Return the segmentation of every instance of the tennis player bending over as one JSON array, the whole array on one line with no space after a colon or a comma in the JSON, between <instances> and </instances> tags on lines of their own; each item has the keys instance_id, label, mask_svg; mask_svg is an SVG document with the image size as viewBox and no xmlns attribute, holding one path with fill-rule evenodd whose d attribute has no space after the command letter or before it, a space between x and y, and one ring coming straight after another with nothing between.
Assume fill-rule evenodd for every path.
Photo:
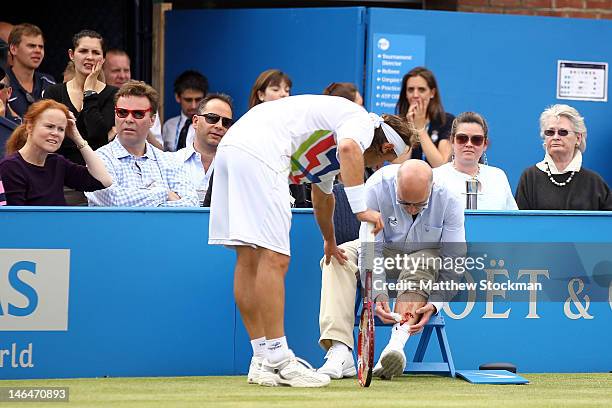
<instances>
[{"instance_id":1,"label":"tennis player bending over","mask_svg":"<svg viewBox=\"0 0 612 408\"><path fill-rule=\"evenodd\" d=\"M384 224L382 232L376 236L377 256L394 259L388 265L378 262L382 270L376 270L376 258L374 265L372 298L376 301L375 313L385 322L394 324L389 342L382 352L378 362L374 368L373 375L386 380L402 374L406 364L404 347L410 335L419 332L434 313L438 313L444 303L454 296L454 291L435 291L430 283L457 281L461 280L460 270L452 265L463 265L456 261L466 254L463 202L448 189L434 183L431 168L425 161L412 159L403 163L384 167L372 175L365 184L366 203L369 208L380 212ZM358 240L344 243L339 247L349 259L345 263L335 259L329 263L321 261L322 279L320 316L320 345L328 351L325 364L317 371L336 379L355 375L356 371L352 353L353 343L354 314L360 244ZM389 294L385 287L386 277L397 278L397 283L405 285L397 290L397 300L395 304L395 316L390 313Z\"/></svg>"},{"instance_id":2,"label":"tennis player bending over","mask_svg":"<svg viewBox=\"0 0 612 408\"><path fill-rule=\"evenodd\" d=\"M370 115L360 106L343 98L323 95L299 95L261 104L253 108L229 129L219 145L216 158L209 231L209 244L232 246L237 252L234 281L234 295L253 348L253 356L249 370L248 382L269 386L286 385L298 387L319 387L329 384L329 376L308 369L299 363L288 346L284 331L284 280L290 257L289 235L291 220L291 211L288 178L290 183L313 183L312 196L315 215L323 236L325 257L328 263L332 257L343 263L346 257L336 244L332 219L334 206L332 191L334 177L340 172L353 211L359 220L374 223L376 233L382 229L382 220L379 213L366 207L363 180L364 165L372 166L393 159L410 145L417 132L399 117Z\"/></svg>"}]
</instances>

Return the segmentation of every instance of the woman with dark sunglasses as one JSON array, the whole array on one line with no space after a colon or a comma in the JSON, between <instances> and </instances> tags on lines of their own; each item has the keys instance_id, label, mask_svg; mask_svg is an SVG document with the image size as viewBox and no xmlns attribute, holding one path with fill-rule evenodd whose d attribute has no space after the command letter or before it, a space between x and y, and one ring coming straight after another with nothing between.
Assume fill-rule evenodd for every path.
<instances>
[{"instance_id":1,"label":"woman with dark sunglasses","mask_svg":"<svg viewBox=\"0 0 612 408\"><path fill-rule=\"evenodd\" d=\"M586 148L587 130L583 118L575 108L564 104L556 104L544 110L540 117L540 132L545 152L544 159L535 165L525 170L521 176L516 193L516 199L520 209L531 210L612 210L612 198L609 187L599 174L587 169L582 166L582 154Z\"/></svg>"},{"instance_id":2,"label":"woman with dark sunglasses","mask_svg":"<svg viewBox=\"0 0 612 408\"><path fill-rule=\"evenodd\" d=\"M489 143L487 123L483 117L477 113L471 112L464 112L456 117L452 123L450 139L452 150L451 161L433 170L436 183L443 184L462 198L466 208L486 210L518 210L517 205L515 201L505 172L498 168L487 165L485 152ZM469 200L472 196L467 194L467 187L475 188L476 200Z\"/></svg>"}]
</instances>

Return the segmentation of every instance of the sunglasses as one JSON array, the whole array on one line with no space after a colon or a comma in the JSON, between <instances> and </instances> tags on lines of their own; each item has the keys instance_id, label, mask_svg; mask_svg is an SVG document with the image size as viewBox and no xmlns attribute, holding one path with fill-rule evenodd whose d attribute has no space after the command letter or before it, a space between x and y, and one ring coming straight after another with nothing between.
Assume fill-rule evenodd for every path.
<instances>
[{"instance_id":1,"label":"sunglasses","mask_svg":"<svg viewBox=\"0 0 612 408\"><path fill-rule=\"evenodd\" d=\"M555 135L556 132L559 136L564 137L568 135L570 133L575 133L575 132L564 129L556 129L558 130L552 129L547 129L543 132L545 136L551 137Z\"/></svg>"},{"instance_id":2,"label":"sunglasses","mask_svg":"<svg viewBox=\"0 0 612 408\"><path fill-rule=\"evenodd\" d=\"M408 207L412 207L418 210L420 210L424 208L428 203L431 196L431 191L430 189L429 195L426 201L417 203L409 202L400 199L400 198L396 196L396 200L397 204Z\"/></svg>"},{"instance_id":3,"label":"sunglasses","mask_svg":"<svg viewBox=\"0 0 612 408\"><path fill-rule=\"evenodd\" d=\"M413 203L401 200L398 197L396 200L398 204L404 206L408 207L412 207L416 209L421 209L427 205L428 201L423 202L419 203Z\"/></svg>"},{"instance_id":4,"label":"sunglasses","mask_svg":"<svg viewBox=\"0 0 612 408\"><path fill-rule=\"evenodd\" d=\"M1 82L0 83L0 91L5 89L10 88L10 85L5 84Z\"/></svg>"},{"instance_id":5,"label":"sunglasses","mask_svg":"<svg viewBox=\"0 0 612 408\"><path fill-rule=\"evenodd\" d=\"M223 127L227 129L233 124L233 119L227 118L214 113L207 113L203 114L197 114L197 116L200 116L204 118L207 123L212 125L218 123L220 119Z\"/></svg>"},{"instance_id":6,"label":"sunglasses","mask_svg":"<svg viewBox=\"0 0 612 408\"><path fill-rule=\"evenodd\" d=\"M147 109L143 110L142 109L138 110L131 110L129 109L116 107L115 109L115 113L117 117L122 118L127 118L130 113L134 119L142 119L145 117L146 113L152 111L151 107Z\"/></svg>"},{"instance_id":7,"label":"sunglasses","mask_svg":"<svg viewBox=\"0 0 612 408\"><path fill-rule=\"evenodd\" d=\"M485 136L481 135L477 135L467 136L469 135L459 133L455 135L455 139L457 143L462 145L467 143L469 140L473 146L482 146L485 140Z\"/></svg>"}]
</instances>

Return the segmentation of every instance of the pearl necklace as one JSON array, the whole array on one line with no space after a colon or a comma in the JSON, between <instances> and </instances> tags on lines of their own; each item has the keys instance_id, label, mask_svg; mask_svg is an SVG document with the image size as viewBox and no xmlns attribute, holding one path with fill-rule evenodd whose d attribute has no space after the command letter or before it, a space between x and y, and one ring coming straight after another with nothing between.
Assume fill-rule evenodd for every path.
<instances>
[{"instance_id":1,"label":"pearl necklace","mask_svg":"<svg viewBox=\"0 0 612 408\"><path fill-rule=\"evenodd\" d=\"M577 171L572 171L570 175L566 181L562 182L557 182L552 176L552 175L548 162L546 162L546 172L550 181L555 185L560 187L564 187L565 186L571 182L576 172Z\"/></svg>"}]
</instances>

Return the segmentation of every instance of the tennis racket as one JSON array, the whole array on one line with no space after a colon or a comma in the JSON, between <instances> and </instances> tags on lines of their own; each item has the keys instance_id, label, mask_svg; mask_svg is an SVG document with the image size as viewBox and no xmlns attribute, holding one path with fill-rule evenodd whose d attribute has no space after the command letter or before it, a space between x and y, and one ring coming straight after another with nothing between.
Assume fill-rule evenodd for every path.
<instances>
[{"instance_id":1,"label":"tennis racket","mask_svg":"<svg viewBox=\"0 0 612 408\"><path fill-rule=\"evenodd\" d=\"M363 302L359 328L357 353L358 367L357 369L359 385L363 387L369 387L372 377L372 371L374 363L374 306L372 296L372 269L374 253L374 244L373 223L361 223L360 234L360 241L362 253L360 265L361 272L360 276L365 276L362 288L362 296Z\"/></svg>"}]
</instances>

